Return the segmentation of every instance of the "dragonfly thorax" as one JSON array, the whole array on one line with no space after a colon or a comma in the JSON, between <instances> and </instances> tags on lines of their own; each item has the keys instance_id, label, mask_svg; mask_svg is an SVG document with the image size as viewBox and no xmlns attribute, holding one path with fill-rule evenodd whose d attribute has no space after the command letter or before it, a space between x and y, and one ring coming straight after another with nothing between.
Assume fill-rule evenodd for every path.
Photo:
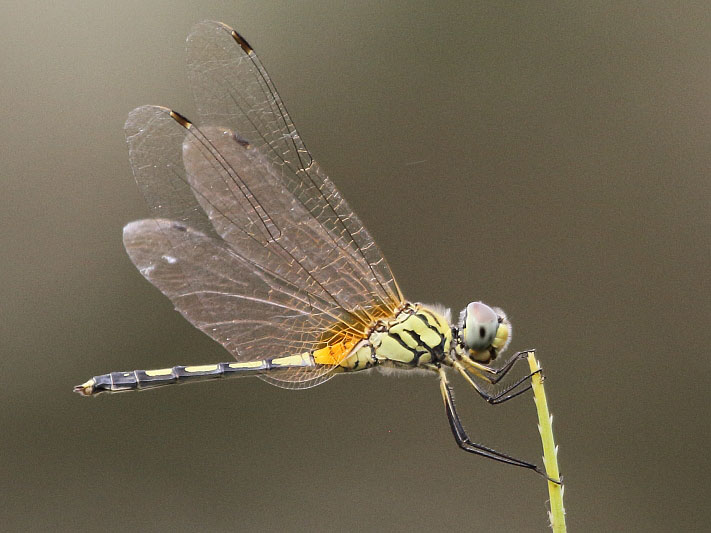
<instances>
[{"instance_id":1,"label":"dragonfly thorax","mask_svg":"<svg viewBox=\"0 0 711 533\"><path fill-rule=\"evenodd\" d=\"M350 371L361 370L375 366L416 367L429 365L443 361L449 354L451 349L452 333L451 326L446 318L439 312L421 304L407 304L392 318L378 321L368 336L340 365Z\"/></svg>"}]
</instances>

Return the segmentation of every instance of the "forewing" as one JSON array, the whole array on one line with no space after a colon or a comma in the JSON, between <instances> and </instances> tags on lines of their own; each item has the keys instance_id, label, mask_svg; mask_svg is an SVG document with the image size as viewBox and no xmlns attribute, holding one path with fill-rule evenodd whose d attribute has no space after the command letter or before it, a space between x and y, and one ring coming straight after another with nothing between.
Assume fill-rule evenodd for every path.
<instances>
[{"instance_id":1,"label":"forewing","mask_svg":"<svg viewBox=\"0 0 711 533\"><path fill-rule=\"evenodd\" d=\"M271 165L272 172L291 195L318 223L329 235L328 246L334 246L345 252L351 260L359 265L363 283L367 285L370 302L393 310L402 303L402 296L389 267L371 236L328 177L323 173L306 148L268 74L250 45L231 28L219 22L206 21L196 25L188 38L187 47L188 72L200 118L200 123L234 131L256 148Z\"/></svg>"}]
</instances>

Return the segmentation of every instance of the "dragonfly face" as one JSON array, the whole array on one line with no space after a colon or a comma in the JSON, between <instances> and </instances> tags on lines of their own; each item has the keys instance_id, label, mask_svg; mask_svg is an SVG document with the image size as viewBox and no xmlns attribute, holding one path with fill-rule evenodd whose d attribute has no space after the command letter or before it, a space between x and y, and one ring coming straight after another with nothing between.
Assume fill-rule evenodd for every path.
<instances>
[{"instance_id":1,"label":"dragonfly face","mask_svg":"<svg viewBox=\"0 0 711 533\"><path fill-rule=\"evenodd\" d=\"M459 350L463 352L460 356L464 355L479 363L488 363L496 358L498 354L504 350L510 341L511 325L502 309L492 308L481 302L472 302L461 312L459 328L460 334Z\"/></svg>"}]
</instances>

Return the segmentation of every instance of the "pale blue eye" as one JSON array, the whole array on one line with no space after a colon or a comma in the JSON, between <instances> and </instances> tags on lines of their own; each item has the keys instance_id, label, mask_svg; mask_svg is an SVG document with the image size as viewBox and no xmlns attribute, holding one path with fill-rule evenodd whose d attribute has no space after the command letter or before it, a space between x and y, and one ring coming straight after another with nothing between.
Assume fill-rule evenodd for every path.
<instances>
[{"instance_id":1,"label":"pale blue eye","mask_svg":"<svg viewBox=\"0 0 711 533\"><path fill-rule=\"evenodd\" d=\"M483 351L489 349L492 345L495 339L499 323L499 317L493 309L481 302L473 302L468 305L463 314L462 327L462 335L465 346L470 350L479 351Z\"/></svg>"}]
</instances>

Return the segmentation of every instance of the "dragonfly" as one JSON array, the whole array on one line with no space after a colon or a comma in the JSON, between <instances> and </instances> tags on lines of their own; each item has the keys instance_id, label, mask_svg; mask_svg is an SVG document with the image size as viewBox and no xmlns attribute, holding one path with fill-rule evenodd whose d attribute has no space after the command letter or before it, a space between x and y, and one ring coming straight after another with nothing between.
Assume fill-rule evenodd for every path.
<instances>
[{"instance_id":1,"label":"dragonfly","mask_svg":"<svg viewBox=\"0 0 711 533\"><path fill-rule=\"evenodd\" d=\"M172 301L178 311L194 326L224 346L234 359L223 363L110 373L94 377L73 389L84 397L229 377L256 376L275 386L299 390L323 383L338 374L380 369L421 370L437 377L449 424L458 446L468 452L545 474L540 467L472 441L463 428L445 370L457 372L489 404L500 404L530 389L530 374L494 395L490 391L529 352L518 352L498 367L491 364L509 344L512 326L502 310L477 301L468 304L455 323L448 308L405 300L390 268L369 232L307 149L260 59L246 40L233 29L219 22L205 21L195 25L187 40L187 68L200 119L200 127L176 111L160 106L141 106L130 113L125 126L132 170L153 217L127 224L122 232L126 251L141 274Z\"/></svg>"}]
</instances>

